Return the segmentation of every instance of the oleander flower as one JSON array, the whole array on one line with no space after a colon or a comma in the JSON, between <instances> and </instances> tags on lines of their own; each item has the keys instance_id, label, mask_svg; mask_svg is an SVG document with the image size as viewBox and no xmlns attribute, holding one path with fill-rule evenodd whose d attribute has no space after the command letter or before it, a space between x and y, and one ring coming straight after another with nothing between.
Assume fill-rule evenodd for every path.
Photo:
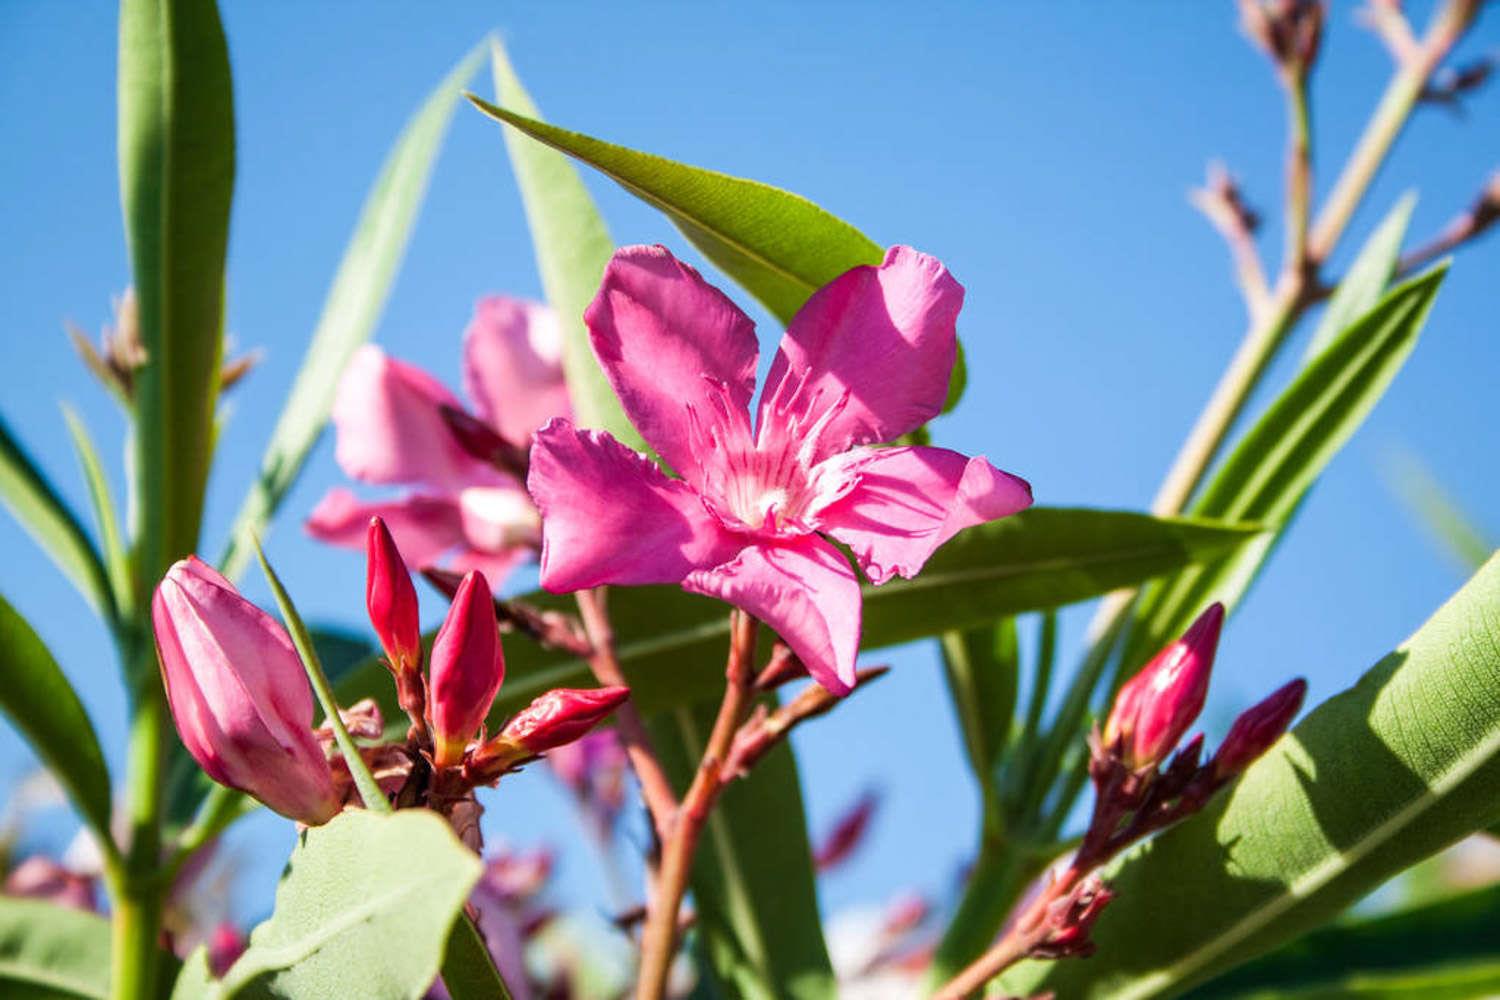
<instances>
[{"instance_id":1,"label":"oleander flower","mask_svg":"<svg viewBox=\"0 0 1500 1000\"><path fill-rule=\"evenodd\" d=\"M1018 512L1032 502L1028 484L979 459L936 447L871 448L917 429L941 411L956 355L955 323L964 292L940 262L906 247L891 248L881 265L854 268L815 293L792 320L771 366L752 427L750 408L759 353L753 322L724 295L662 247L629 247L616 252L585 318L596 354L634 427L681 478L670 478L655 463L603 432L575 429L567 418L552 419L534 437L528 486L543 516L541 582L549 590L563 592L606 584L678 583L690 591L722 598L770 624L828 690L842 695L852 689L861 622L859 578L829 538L848 546L873 584L916 574L934 551L962 528Z\"/></svg>"},{"instance_id":2,"label":"oleander flower","mask_svg":"<svg viewBox=\"0 0 1500 1000\"><path fill-rule=\"evenodd\" d=\"M413 486L412 491L393 500L365 502L343 487L329 491L306 520L307 531L320 540L345 547L363 548L370 518L377 515L387 524L406 562L420 569L446 562L459 571L482 570L495 587L537 549L539 524L538 515L520 481L470 452L460 442L443 413L445 406L463 412L463 404L436 379L413 365L391 358L373 344L359 348L340 379L332 414L337 436L336 459L350 477L369 484ZM505 440L525 446L534 430L550 418L571 413L560 361L560 337L554 315L545 306L494 295L481 300L464 335L463 386L482 424Z\"/></svg>"}]
</instances>

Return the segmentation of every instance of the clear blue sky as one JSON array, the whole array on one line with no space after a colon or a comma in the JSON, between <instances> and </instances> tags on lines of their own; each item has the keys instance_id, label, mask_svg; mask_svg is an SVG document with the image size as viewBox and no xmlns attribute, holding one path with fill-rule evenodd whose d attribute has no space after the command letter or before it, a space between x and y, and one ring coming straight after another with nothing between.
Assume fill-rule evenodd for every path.
<instances>
[{"instance_id":1,"label":"clear blue sky","mask_svg":"<svg viewBox=\"0 0 1500 1000\"><path fill-rule=\"evenodd\" d=\"M1278 248L1281 104L1263 59L1238 36L1232 4L826 5L522 5L266 4L235 0L224 11L236 83L239 159L229 263L228 325L240 347L263 346L266 361L234 395L211 490L204 549L215 554L296 368L367 187L399 127L424 94L486 30L500 29L528 86L551 120L652 152L770 182L808 196L885 243L906 242L941 256L969 290L963 319L972 388L960 410L935 428L939 439L1029 478L1041 503L1143 508L1242 330L1242 315L1219 240L1184 200L1211 157L1224 157L1271 219L1264 245ZM1396 447L1413 449L1492 531L1500 531L1495 390L1500 368L1500 240L1465 251L1442 293L1423 341L1386 399L1318 488L1257 589L1226 632L1210 714L1219 733L1225 714L1296 673L1310 676L1314 701L1334 693L1423 620L1462 580L1430 546L1380 479L1381 458ZM64 317L96 332L128 278L115 168L115 14L104 4L0 3L0 99L7 126L0 178L0 409L81 511L87 502L55 401L76 404L107 454L117 493L123 486L121 423L111 401L82 372L61 330ZM942 892L967 853L975 811L932 649L920 645L894 654L894 674L797 741L815 831L870 784L889 793L866 851L823 885L826 907L881 899L900 886ZM459 337L477 295L540 292L498 126L461 107L377 341L457 385ZM1406 188L1420 189L1413 232L1424 237L1467 203L1500 158L1500 94L1490 89L1460 118L1438 108L1422 111L1352 230L1357 241ZM106 637L77 595L8 518L0 518L0 589L35 625L81 690L113 761L123 745L123 699ZM1315 86L1319 189L1325 188L1386 79L1387 56L1343 2L1334 3ZM360 625L362 565L354 554L318 548L296 523L339 474L324 439L268 546L308 617ZM489 798L493 833L524 845L560 836L569 814L541 768ZM265 909L291 826L264 816L241 824L230 846L254 872L234 885L236 910L249 919ZM661 218L607 182L587 176L618 242L663 242L691 257L683 239ZM0 726L0 780L8 784L32 766L18 738ZM595 875L586 852L573 848L564 855L563 885L579 900ZM1500 48L1500 13L1489 10L1463 55ZM68 830L59 820L43 828L40 843L59 843ZM1065 655L1074 650L1083 615L1072 613Z\"/></svg>"}]
</instances>

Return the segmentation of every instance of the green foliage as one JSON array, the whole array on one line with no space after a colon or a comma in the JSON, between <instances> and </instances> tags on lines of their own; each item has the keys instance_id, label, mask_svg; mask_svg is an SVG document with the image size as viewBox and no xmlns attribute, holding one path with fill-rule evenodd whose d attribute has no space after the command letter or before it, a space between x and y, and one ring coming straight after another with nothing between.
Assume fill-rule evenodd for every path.
<instances>
[{"instance_id":1,"label":"green foliage","mask_svg":"<svg viewBox=\"0 0 1500 1000\"><path fill-rule=\"evenodd\" d=\"M1191 563L1210 560L1257 538L1258 528L1189 519L1158 519L1135 513L1086 509L1034 508L1020 514L963 531L936 553L918 577L865 588L863 647L866 651L994 621L997 616L1067 604L1138 583ZM716 697L722 685L722 672L704 665L721 661L729 637L724 604L670 587L631 587L611 591L610 602L618 656L632 684L632 700L646 715ZM556 650L543 650L526 640L511 637L506 643L507 675L492 722L511 714L551 687L591 685L591 676L584 662ZM339 690L345 703L370 695L394 706L394 695L386 669L373 659L354 669ZM568 611L572 598L535 591L520 598L542 608Z\"/></svg>"},{"instance_id":2,"label":"green foliage","mask_svg":"<svg viewBox=\"0 0 1500 1000\"><path fill-rule=\"evenodd\" d=\"M1395 273L1401 248L1416 201L1415 193L1408 193L1399 200L1364 244L1328 302L1307 347L1306 356L1309 360L1316 357L1346 329L1376 305Z\"/></svg>"},{"instance_id":3,"label":"green foliage","mask_svg":"<svg viewBox=\"0 0 1500 1000\"><path fill-rule=\"evenodd\" d=\"M1387 481L1419 521L1428 534L1455 564L1471 572L1483 564L1495 550L1495 545L1480 526L1452 498L1422 461L1408 452L1397 452L1389 460L1386 471Z\"/></svg>"},{"instance_id":4,"label":"green foliage","mask_svg":"<svg viewBox=\"0 0 1500 1000\"><path fill-rule=\"evenodd\" d=\"M138 308L139 335L147 357L134 382L133 509L139 513L138 590L147 591L171 562L196 550L207 478L212 459L222 346L225 259L235 167L234 112L228 55L215 4L208 0L123 0L120 13L119 126L120 188Z\"/></svg>"},{"instance_id":5,"label":"green foliage","mask_svg":"<svg viewBox=\"0 0 1500 1000\"><path fill-rule=\"evenodd\" d=\"M301 367L271 435L257 476L240 508L221 566L227 577L236 578L252 556L252 539L261 534L296 480L329 415L338 378L356 349L368 340L383 311L413 229L457 99L483 58L483 48L475 47L447 74L405 125L366 198L358 222L337 271Z\"/></svg>"},{"instance_id":6,"label":"green foliage","mask_svg":"<svg viewBox=\"0 0 1500 1000\"><path fill-rule=\"evenodd\" d=\"M443 961L441 975L451 1000L511 1000L511 994L493 962L486 942L479 929L466 912L462 912L453 924Z\"/></svg>"},{"instance_id":7,"label":"green foliage","mask_svg":"<svg viewBox=\"0 0 1500 1000\"><path fill-rule=\"evenodd\" d=\"M1495 977L1500 968L1500 886L1489 886L1394 914L1340 923L1312 933L1272 953L1221 976L1191 992L1189 1000L1231 1000L1274 990L1280 995L1340 995L1390 995L1429 996L1424 993L1369 993L1377 984L1382 990L1408 981L1461 980L1489 976L1481 985L1495 989L1500 983Z\"/></svg>"},{"instance_id":8,"label":"green foliage","mask_svg":"<svg viewBox=\"0 0 1500 1000\"><path fill-rule=\"evenodd\" d=\"M594 356L582 315L596 294L614 246L601 216L572 164L564 154L504 129L504 140L526 213L543 288L561 327L565 373L574 410L581 426L603 428L634 448L645 448L644 442L630 423ZM536 120L541 114L512 67L500 42L492 42L492 67L497 101Z\"/></svg>"},{"instance_id":9,"label":"green foliage","mask_svg":"<svg viewBox=\"0 0 1500 1000\"><path fill-rule=\"evenodd\" d=\"M11 1000L106 1000L109 995L109 969L110 933L108 922L97 915L36 900L0 896L0 994Z\"/></svg>"},{"instance_id":10,"label":"green foliage","mask_svg":"<svg viewBox=\"0 0 1500 1000\"><path fill-rule=\"evenodd\" d=\"M999 806L996 776L999 763L1008 745L1016 709L1020 668L1018 637L1014 618L1005 618L993 624L961 632L949 632L942 637L941 644L946 681L964 741L968 762L980 791L987 825L993 825L998 817Z\"/></svg>"},{"instance_id":11,"label":"green foliage","mask_svg":"<svg viewBox=\"0 0 1500 1000\"><path fill-rule=\"evenodd\" d=\"M98 613L112 619L115 612L108 576L98 553L79 520L15 438L4 420L0 418L0 499L20 525L31 535Z\"/></svg>"},{"instance_id":12,"label":"green foliage","mask_svg":"<svg viewBox=\"0 0 1500 1000\"><path fill-rule=\"evenodd\" d=\"M110 830L111 790L109 774L93 728L80 700L42 641L29 625L4 599L0 597L0 676L0 707L61 784L108 855L114 853Z\"/></svg>"},{"instance_id":13,"label":"green foliage","mask_svg":"<svg viewBox=\"0 0 1500 1000\"><path fill-rule=\"evenodd\" d=\"M1500 780L1500 556L1492 559L1406 642L1380 661L1352 688L1324 703L1202 813L1121 860L1109 875L1118 895L1094 930L1099 952L1086 962L1027 963L1003 979L1006 989L1023 994L1054 988L1060 996L1123 999L1168 996L1265 952L1328 920L1394 874L1462 837L1500 820L1500 801L1493 792Z\"/></svg>"},{"instance_id":14,"label":"green foliage","mask_svg":"<svg viewBox=\"0 0 1500 1000\"><path fill-rule=\"evenodd\" d=\"M82 420L70 407L64 405L63 412L88 487L91 503L103 550L102 557L110 588L116 620L121 623L130 621L134 614L134 590L131 560L117 519L114 503L101 460Z\"/></svg>"},{"instance_id":15,"label":"green foliage","mask_svg":"<svg viewBox=\"0 0 1500 1000\"><path fill-rule=\"evenodd\" d=\"M479 859L465 848L439 816L423 810L405 810L386 815L348 811L324 826L308 830L293 855L277 892L274 914L252 932L248 948L211 995L217 998L297 997L301 1000L341 1000L355 994L369 1000L417 1000L438 974L453 924L483 868Z\"/></svg>"},{"instance_id":16,"label":"green foliage","mask_svg":"<svg viewBox=\"0 0 1500 1000\"><path fill-rule=\"evenodd\" d=\"M1207 604L1218 599L1231 608L1242 598L1311 486L1376 405L1414 348L1447 269L1441 266L1392 290L1313 359L1249 430L1223 464L1190 510L1195 516L1263 522L1276 528L1256 544L1214 564L1191 567L1155 585L1145 599L1121 666L1131 670L1172 637L1180 633Z\"/></svg>"},{"instance_id":17,"label":"green foliage","mask_svg":"<svg viewBox=\"0 0 1500 1000\"><path fill-rule=\"evenodd\" d=\"M723 995L750 1000L816 1000L835 996L835 983L823 937L797 765L789 745L784 742L759 762L749 776L728 786L709 818L700 844L691 879L701 954ZM717 711L715 703L705 702L658 715L650 725L654 744L680 795L688 786L707 742ZM694 665L713 674L702 660Z\"/></svg>"},{"instance_id":18,"label":"green foliage","mask_svg":"<svg viewBox=\"0 0 1500 1000\"><path fill-rule=\"evenodd\" d=\"M664 213L699 251L758 299L782 323L787 324L812 293L854 266L881 263L883 249L853 226L798 195L758 182L696 167L610 143L537 120L525 105L508 100L503 89L499 98L506 108L469 96L479 110L540 142L594 167L635 196ZM945 410L955 405L967 379L961 354L950 384Z\"/></svg>"}]
</instances>

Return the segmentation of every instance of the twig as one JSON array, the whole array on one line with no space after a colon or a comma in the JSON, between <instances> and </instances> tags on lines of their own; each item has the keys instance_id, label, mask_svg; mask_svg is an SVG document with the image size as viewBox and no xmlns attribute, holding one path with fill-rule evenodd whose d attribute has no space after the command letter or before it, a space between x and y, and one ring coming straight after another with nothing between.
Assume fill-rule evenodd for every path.
<instances>
[{"instance_id":1,"label":"twig","mask_svg":"<svg viewBox=\"0 0 1500 1000\"><path fill-rule=\"evenodd\" d=\"M686 889L697 844L712 808L729 777L726 766L735 737L749 710L753 696L752 671L757 622L740 610L731 612L731 643L727 662L725 694L697 771L670 830L663 839L662 861L643 934L637 1000L656 1000L663 995L678 936L678 912Z\"/></svg>"},{"instance_id":2,"label":"twig","mask_svg":"<svg viewBox=\"0 0 1500 1000\"><path fill-rule=\"evenodd\" d=\"M616 729L641 788L642 797L649 813L658 839L665 842L678 810L677 799L670 781L653 748L643 720L633 703L627 701L615 712ZM613 633L606 610L604 588L581 590L575 596L591 650L587 657L589 665L599 683L608 686L628 686L615 652Z\"/></svg>"},{"instance_id":3,"label":"twig","mask_svg":"<svg viewBox=\"0 0 1500 1000\"><path fill-rule=\"evenodd\" d=\"M502 632L513 631L526 635L545 647L557 649L585 659L592 655L593 647L576 620L561 612L542 610L519 600L495 598L494 603L496 616ZM421 570L422 575L437 589L450 598L455 595L463 576L453 571L429 567Z\"/></svg>"},{"instance_id":4,"label":"twig","mask_svg":"<svg viewBox=\"0 0 1500 1000\"><path fill-rule=\"evenodd\" d=\"M1237 182L1222 163L1214 162L1209 164L1207 180L1203 187L1190 191L1189 200L1206 218L1224 239L1233 259L1237 280L1251 317L1257 315L1264 309L1270 294L1255 239L1260 219L1245 201Z\"/></svg>"}]
</instances>

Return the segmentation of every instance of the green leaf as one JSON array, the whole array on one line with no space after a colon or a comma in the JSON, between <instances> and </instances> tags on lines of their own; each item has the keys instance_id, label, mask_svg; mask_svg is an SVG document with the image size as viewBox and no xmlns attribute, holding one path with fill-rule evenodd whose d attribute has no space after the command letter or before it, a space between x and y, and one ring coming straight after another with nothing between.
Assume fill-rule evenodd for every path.
<instances>
[{"instance_id":1,"label":"green leaf","mask_svg":"<svg viewBox=\"0 0 1500 1000\"><path fill-rule=\"evenodd\" d=\"M133 618L134 593L131 561L117 518L114 503L101 460L82 420L70 407L64 405L63 411L88 487L93 510L103 547L103 560L112 594L112 598L122 620L128 621Z\"/></svg>"},{"instance_id":2,"label":"green leaf","mask_svg":"<svg viewBox=\"0 0 1500 1000\"><path fill-rule=\"evenodd\" d=\"M1071 603L1143 581L1191 563L1213 559L1258 537L1256 527L1185 519L1157 519L1144 514L1086 509L1034 508L1020 514L962 532L940 550L916 578L864 589L863 649L870 650L995 621L996 617ZM670 587L630 587L611 590L610 608L615 627L618 656L633 685L633 702L646 714L718 697L723 673L707 665L721 660L729 636L724 604ZM517 637L506 642L507 674L492 720L516 711L551 687L592 685L592 676L584 662ZM352 672L339 691L346 702L371 695L394 707L394 694L386 669L373 659ZM541 608L568 612L572 597L536 591L520 598Z\"/></svg>"},{"instance_id":3,"label":"green leaf","mask_svg":"<svg viewBox=\"0 0 1500 1000\"><path fill-rule=\"evenodd\" d=\"M212 457L222 349L224 268L235 167L234 112L228 55L215 4L207 0L122 0L120 16L118 140L121 196L138 308L139 329L147 360L134 381L133 508L138 518L138 591L147 592L172 561L197 549L204 495Z\"/></svg>"},{"instance_id":4,"label":"green leaf","mask_svg":"<svg viewBox=\"0 0 1500 1000\"><path fill-rule=\"evenodd\" d=\"M1386 975L1355 974L1335 985L1290 988L1244 995L1239 1000L1471 1000L1500 996L1500 962L1478 962L1415 972Z\"/></svg>"},{"instance_id":5,"label":"green leaf","mask_svg":"<svg viewBox=\"0 0 1500 1000\"><path fill-rule=\"evenodd\" d=\"M91 723L76 693L39 637L29 625L4 599L0 597L0 677L0 707L65 790L108 856L115 852L110 831L111 791L110 776Z\"/></svg>"},{"instance_id":6,"label":"green leaf","mask_svg":"<svg viewBox=\"0 0 1500 1000\"><path fill-rule=\"evenodd\" d=\"M358 996L372 1000L411 1000L423 996L439 972L451 928L483 868L479 858L463 846L440 816L421 809L380 815L358 810L345 812L326 825L308 830L289 861L287 873L278 888L273 916L252 931L248 949L224 977L219 997L296 997L300 1000L345 1000L356 983Z\"/></svg>"},{"instance_id":7,"label":"green leaf","mask_svg":"<svg viewBox=\"0 0 1500 1000\"><path fill-rule=\"evenodd\" d=\"M725 995L750 1000L814 1000L836 996L835 983L821 929L812 862L797 767L790 746L784 742L758 764L749 776L728 786L710 817L700 843L691 882L702 950ZM689 785L715 720L717 705L707 702L663 714L651 722L652 742L681 794Z\"/></svg>"},{"instance_id":8,"label":"green leaf","mask_svg":"<svg viewBox=\"0 0 1500 1000\"><path fill-rule=\"evenodd\" d=\"M107 921L98 915L37 900L0 896L0 993L10 1000L105 1000L109 997L110 929Z\"/></svg>"},{"instance_id":9,"label":"green leaf","mask_svg":"<svg viewBox=\"0 0 1500 1000\"><path fill-rule=\"evenodd\" d=\"M364 202L360 217L326 298L316 330L262 458L259 474L245 497L220 564L227 577L237 577L252 556L252 539L262 533L296 480L327 421L338 377L357 348L368 339L382 314L416 220L457 99L483 58L483 47L476 47L437 85L402 130Z\"/></svg>"},{"instance_id":10,"label":"green leaf","mask_svg":"<svg viewBox=\"0 0 1500 1000\"><path fill-rule=\"evenodd\" d=\"M1126 857L1107 876L1118 894L1094 930L1099 952L1086 962L1029 963L1003 979L1006 988L1023 995L1054 988L1060 996L1117 1000L1168 996L1259 955L1325 922L1396 873L1500 818L1500 605L1500 560L1494 557L1405 643L1381 660L1351 688L1320 706L1202 813Z\"/></svg>"},{"instance_id":11,"label":"green leaf","mask_svg":"<svg viewBox=\"0 0 1500 1000\"><path fill-rule=\"evenodd\" d=\"M0 417L0 499L16 520L41 547L98 613L112 619L115 611L107 574L97 551L81 523L12 434L4 420Z\"/></svg>"},{"instance_id":12,"label":"green leaf","mask_svg":"<svg viewBox=\"0 0 1500 1000\"><path fill-rule=\"evenodd\" d=\"M503 89L498 94L504 108L470 95L470 100L487 115L552 148L593 166L632 194L664 213L695 247L786 324L813 292L854 266L880 264L884 250L857 229L803 197L762 183L683 164L540 122L526 105L509 100ZM967 378L961 358L952 375L947 409L956 401Z\"/></svg>"},{"instance_id":13,"label":"green leaf","mask_svg":"<svg viewBox=\"0 0 1500 1000\"><path fill-rule=\"evenodd\" d=\"M1005 618L991 625L965 631L945 633L941 642L947 685L964 739L969 765L977 784L989 824L998 818L997 769L1008 743L1016 709L1020 667L1018 638L1014 618Z\"/></svg>"},{"instance_id":14,"label":"green leaf","mask_svg":"<svg viewBox=\"0 0 1500 1000\"><path fill-rule=\"evenodd\" d=\"M1363 245L1331 297L1309 342L1305 357L1310 360L1322 352L1336 337L1373 307L1385 291L1396 270L1401 248L1416 201L1416 193L1408 193L1399 200Z\"/></svg>"},{"instance_id":15,"label":"green leaf","mask_svg":"<svg viewBox=\"0 0 1500 1000\"><path fill-rule=\"evenodd\" d=\"M1464 973L1487 968L1491 976L1500 968L1500 885L1463 893L1431 904L1373 918L1344 922L1309 934L1272 953L1211 981L1189 994L1191 1000L1216 1000L1254 995L1263 990L1293 991L1291 995L1337 989L1356 991L1374 981L1427 976L1440 967Z\"/></svg>"},{"instance_id":16,"label":"green leaf","mask_svg":"<svg viewBox=\"0 0 1500 1000\"><path fill-rule=\"evenodd\" d=\"M511 1000L511 995L492 959L488 946L475 923L466 912L461 912L452 928L442 966L442 978L451 1000Z\"/></svg>"},{"instance_id":17,"label":"green leaf","mask_svg":"<svg viewBox=\"0 0 1500 1000\"><path fill-rule=\"evenodd\" d=\"M646 445L629 421L595 357L583 319L584 312L596 294L614 247L605 225L575 168L563 154L506 129L502 133L526 214L543 289L561 327L565 375L579 425L604 429L636 449ZM493 40L491 50L496 99L537 121L541 114L515 72L501 43Z\"/></svg>"},{"instance_id":18,"label":"green leaf","mask_svg":"<svg viewBox=\"0 0 1500 1000\"><path fill-rule=\"evenodd\" d=\"M1195 516L1228 520L1252 520L1274 526L1275 530L1247 548L1215 564L1190 567L1153 587L1143 602L1121 666L1131 670L1174 635L1180 634L1204 606L1217 599L1231 608L1243 597L1311 486L1376 405L1414 348L1447 268L1441 266L1392 290L1305 367L1236 446L1190 510Z\"/></svg>"},{"instance_id":19,"label":"green leaf","mask_svg":"<svg viewBox=\"0 0 1500 1000\"><path fill-rule=\"evenodd\" d=\"M1466 512L1462 510L1419 458L1407 452L1397 452L1388 460L1385 478L1431 537L1455 563L1470 572L1482 565L1496 548Z\"/></svg>"}]
</instances>

